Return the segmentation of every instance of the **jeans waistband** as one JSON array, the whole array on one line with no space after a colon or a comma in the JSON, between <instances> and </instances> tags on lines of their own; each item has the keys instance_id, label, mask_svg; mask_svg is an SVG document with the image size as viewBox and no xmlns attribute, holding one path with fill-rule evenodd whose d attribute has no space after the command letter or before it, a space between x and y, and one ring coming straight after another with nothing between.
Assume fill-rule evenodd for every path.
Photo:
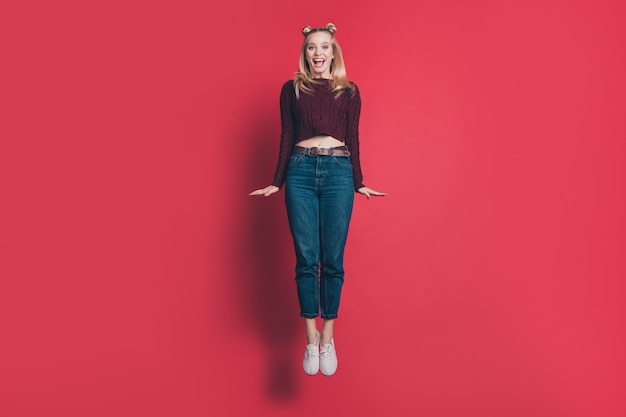
<instances>
[{"instance_id":1,"label":"jeans waistband","mask_svg":"<svg viewBox=\"0 0 626 417\"><path fill-rule=\"evenodd\" d=\"M346 146L341 146L330 148L320 148L314 147L308 148L300 146L294 146L293 153L299 154L303 154L309 156L350 156L350 152L348 150Z\"/></svg>"}]
</instances>

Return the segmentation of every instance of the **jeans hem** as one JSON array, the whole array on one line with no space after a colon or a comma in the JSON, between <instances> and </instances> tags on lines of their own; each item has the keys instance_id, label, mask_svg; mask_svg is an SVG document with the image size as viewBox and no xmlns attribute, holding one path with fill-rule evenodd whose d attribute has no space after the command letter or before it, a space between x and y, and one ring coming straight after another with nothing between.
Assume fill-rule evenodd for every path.
<instances>
[{"instance_id":1,"label":"jeans hem","mask_svg":"<svg viewBox=\"0 0 626 417\"><path fill-rule=\"evenodd\" d=\"M313 314L315 315L304 313L300 313L300 316L304 318L316 318L320 315L317 314Z\"/></svg>"},{"instance_id":2,"label":"jeans hem","mask_svg":"<svg viewBox=\"0 0 626 417\"><path fill-rule=\"evenodd\" d=\"M339 316L336 315L322 315L322 317L324 320L328 320L335 319Z\"/></svg>"}]
</instances>

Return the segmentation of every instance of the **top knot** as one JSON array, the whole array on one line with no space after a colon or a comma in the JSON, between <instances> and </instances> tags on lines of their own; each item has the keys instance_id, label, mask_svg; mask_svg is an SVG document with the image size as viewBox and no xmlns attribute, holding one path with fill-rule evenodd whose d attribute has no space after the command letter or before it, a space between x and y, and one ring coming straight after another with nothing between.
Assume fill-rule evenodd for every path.
<instances>
[{"instance_id":1,"label":"top knot","mask_svg":"<svg viewBox=\"0 0 626 417\"><path fill-rule=\"evenodd\" d=\"M337 30L336 26L332 23L330 22L324 27L316 28L314 29L310 27L312 26L307 25L302 29L302 33L305 37L312 33L320 31L324 31L328 32L332 35L334 35Z\"/></svg>"}]
</instances>

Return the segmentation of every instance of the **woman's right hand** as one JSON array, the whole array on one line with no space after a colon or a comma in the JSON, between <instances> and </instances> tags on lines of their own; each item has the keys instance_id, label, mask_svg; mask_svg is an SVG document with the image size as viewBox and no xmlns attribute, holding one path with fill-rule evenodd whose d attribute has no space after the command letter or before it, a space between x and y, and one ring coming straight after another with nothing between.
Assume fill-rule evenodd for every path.
<instances>
[{"instance_id":1,"label":"woman's right hand","mask_svg":"<svg viewBox=\"0 0 626 417\"><path fill-rule=\"evenodd\" d=\"M279 191L279 187L277 187L273 185L270 185L262 189L258 189L250 193L249 196L252 196L263 195L267 197Z\"/></svg>"}]
</instances>

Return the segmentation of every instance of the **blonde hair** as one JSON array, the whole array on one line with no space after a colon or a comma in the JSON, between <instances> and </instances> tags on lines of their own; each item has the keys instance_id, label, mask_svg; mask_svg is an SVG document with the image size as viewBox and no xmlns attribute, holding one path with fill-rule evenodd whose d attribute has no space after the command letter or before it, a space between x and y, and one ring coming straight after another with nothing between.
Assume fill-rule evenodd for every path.
<instances>
[{"instance_id":1,"label":"blonde hair","mask_svg":"<svg viewBox=\"0 0 626 417\"><path fill-rule=\"evenodd\" d=\"M305 37L301 50L299 62L299 68L294 80L294 84L296 97L299 97L301 91L310 94L314 91L309 85L319 83L313 76L307 58L306 49L308 37L314 33L321 32L325 32L329 34L331 38L331 45L333 52L333 59L330 66L330 71L332 76L331 83L331 90L335 92L335 98L340 97L346 89L354 94L355 90L354 85L348 80L341 48L333 36L336 31L336 27L333 23L329 23L323 28L318 28L312 29L308 25L303 28L302 32Z\"/></svg>"}]
</instances>

